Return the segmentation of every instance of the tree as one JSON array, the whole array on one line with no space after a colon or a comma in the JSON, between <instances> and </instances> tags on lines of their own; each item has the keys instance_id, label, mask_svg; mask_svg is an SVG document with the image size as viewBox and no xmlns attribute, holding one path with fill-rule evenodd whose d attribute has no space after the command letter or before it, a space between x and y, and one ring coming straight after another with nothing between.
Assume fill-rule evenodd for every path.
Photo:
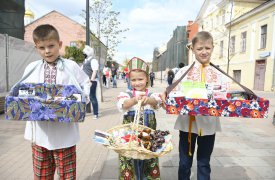
<instances>
[{"instance_id":1,"label":"tree","mask_svg":"<svg viewBox=\"0 0 275 180\"><path fill-rule=\"evenodd\" d=\"M79 48L74 46L72 47L66 46L65 49L65 53L64 57L70 59L71 59L78 63L82 63L84 59L85 59L82 51L84 47L85 43L82 41L78 41L77 43L79 47Z\"/></svg>"},{"instance_id":2,"label":"tree","mask_svg":"<svg viewBox=\"0 0 275 180\"><path fill-rule=\"evenodd\" d=\"M123 61L122 65L124 66L128 66L127 65L130 59L126 58L123 60Z\"/></svg>"},{"instance_id":3,"label":"tree","mask_svg":"<svg viewBox=\"0 0 275 180\"><path fill-rule=\"evenodd\" d=\"M97 45L99 54L99 64L104 64L106 60L105 58L104 63L101 62L101 44L100 40L102 36L106 36L108 44L107 51L107 55L108 59L112 59L113 54L115 51L115 49L120 42L119 38L119 34L123 32L129 30L127 29L121 30L119 26L121 24L118 20L118 18L119 12L112 11L112 4L111 0L93 0L90 4L90 9L89 7L90 14L90 18L91 24L94 24L96 29L94 33L97 37L98 41ZM101 79L102 75L101 71L99 71L100 79L99 84L100 82L101 92L101 102L103 102L102 85ZM85 10L82 11L85 13ZM84 15L83 14L81 15L85 17ZM110 52L111 54L108 53Z\"/></svg>"},{"instance_id":4,"label":"tree","mask_svg":"<svg viewBox=\"0 0 275 180\"><path fill-rule=\"evenodd\" d=\"M120 42L121 44L121 39L126 38L120 36L121 34L122 33L129 30L128 28L124 29L120 28L121 23L119 22L118 17L120 13L112 10L112 4L111 0L93 0L90 4L90 20L92 25L95 25L93 33L98 37L99 41L101 37L105 37L107 40L107 48L108 48L106 61L107 59L112 60L117 47ZM84 9L83 12L85 12Z\"/></svg>"}]
</instances>

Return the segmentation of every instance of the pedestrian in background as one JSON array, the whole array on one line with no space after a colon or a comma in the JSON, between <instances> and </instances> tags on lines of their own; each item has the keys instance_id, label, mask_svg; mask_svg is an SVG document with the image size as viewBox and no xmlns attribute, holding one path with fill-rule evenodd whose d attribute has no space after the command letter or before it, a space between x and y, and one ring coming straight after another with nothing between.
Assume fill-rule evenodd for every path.
<instances>
[{"instance_id":1,"label":"pedestrian in background","mask_svg":"<svg viewBox=\"0 0 275 180\"><path fill-rule=\"evenodd\" d=\"M91 84L90 91L90 100L92 104L93 110L93 115L94 115L93 119L98 119L98 101L96 96L97 82L98 78L97 74L99 69L99 64L97 60L97 59L94 58L94 49L91 47L87 45L86 44L84 50L83 48L83 53L85 57L82 68L85 73L89 76ZM90 106L87 107L90 108Z\"/></svg>"},{"instance_id":2,"label":"pedestrian in background","mask_svg":"<svg viewBox=\"0 0 275 180\"><path fill-rule=\"evenodd\" d=\"M127 87L130 91L132 89L129 77L129 71L128 67L125 67L124 69L126 84L127 82Z\"/></svg>"},{"instance_id":3,"label":"pedestrian in background","mask_svg":"<svg viewBox=\"0 0 275 180\"><path fill-rule=\"evenodd\" d=\"M175 75L176 75L176 74L181 68L185 66L185 64L181 62L182 63L179 63L178 67L171 69L173 70Z\"/></svg>"},{"instance_id":4,"label":"pedestrian in background","mask_svg":"<svg viewBox=\"0 0 275 180\"><path fill-rule=\"evenodd\" d=\"M102 73L102 78L103 86L106 87L106 82L107 84L106 79L106 74L104 73L104 69L106 65L104 65Z\"/></svg>"},{"instance_id":5,"label":"pedestrian in background","mask_svg":"<svg viewBox=\"0 0 275 180\"><path fill-rule=\"evenodd\" d=\"M149 92L148 88L149 82L149 68L147 64L142 60L135 57L128 62L129 76L132 87L132 90L128 90L125 92L121 92L117 98L118 100L117 105L120 112L123 112L123 124L127 124L133 122L138 101L142 101L142 106L144 106L144 125L156 130L156 121L154 109L158 109L162 101L158 93L153 93ZM159 163L158 158L154 158L146 160L141 160L128 158L120 155L119 158L119 179L121 180L130 179L141 180L148 179L146 180L160 179L160 174Z\"/></svg>"},{"instance_id":6,"label":"pedestrian in background","mask_svg":"<svg viewBox=\"0 0 275 180\"><path fill-rule=\"evenodd\" d=\"M154 84L155 74L152 70L150 73L150 75L149 73L151 87L153 87Z\"/></svg>"},{"instance_id":7,"label":"pedestrian in background","mask_svg":"<svg viewBox=\"0 0 275 180\"><path fill-rule=\"evenodd\" d=\"M112 80L113 88L117 88L117 78L118 72L117 74L117 69L114 63L112 63L111 66L111 70Z\"/></svg>"},{"instance_id":8,"label":"pedestrian in background","mask_svg":"<svg viewBox=\"0 0 275 180\"><path fill-rule=\"evenodd\" d=\"M76 145L79 141L80 137L78 123L74 122L69 123L65 123L46 121L27 121L25 131L25 139L32 141L32 157L33 163L34 179L54 179L55 172L56 168L59 179L76 179ZM90 83L88 77L74 61L61 58L59 51L62 46L62 42L60 41L58 31L52 25L44 24L35 28L33 32L33 38L36 48L42 59L31 63L27 66L22 77L26 77L23 83L41 83L56 84L82 86L84 89L84 93L88 98L89 94Z\"/></svg>"},{"instance_id":9,"label":"pedestrian in background","mask_svg":"<svg viewBox=\"0 0 275 180\"><path fill-rule=\"evenodd\" d=\"M167 80L169 87L171 85L175 76L174 71L171 69L170 69L167 74Z\"/></svg>"},{"instance_id":10,"label":"pedestrian in background","mask_svg":"<svg viewBox=\"0 0 275 180\"><path fill-rule=\"evenodd\" d=\"M109 88L110 80L110 73L111 75L110 69L107 65L107 64L106 62L103 69L103 73L105 76L105 81L106 79L105 86L107 88Z\"/></svg>"}]
</instances>

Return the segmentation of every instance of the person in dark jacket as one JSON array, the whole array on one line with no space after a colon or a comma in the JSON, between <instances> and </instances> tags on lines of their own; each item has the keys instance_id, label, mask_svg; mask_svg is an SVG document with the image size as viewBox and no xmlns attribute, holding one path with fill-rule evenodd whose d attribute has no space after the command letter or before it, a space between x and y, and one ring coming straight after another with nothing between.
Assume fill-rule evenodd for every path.
<instances>
[{"instance_id":1,"label":"person in dark jacket","mask_svg":"<svg viewBox=\"0 0 275 180\"><path fill-rule=\"evenodd\" d=\"M150 74L149 73L151 87L153 87L153 86L154 82L153 84L155 77L155 75L153 71L151 71Z\"/></svg>"},{"instance_id":2,"label":"person in dark jacket","mask_svg":"<svg viewBox=\"0 0 275 180\"><path fill-rule=\"evenodd\" d=\"M169 70L167 74L167 80L169 87L171 85L175 76L174 71L173 70Z\"/></svg>"}]
</instances>

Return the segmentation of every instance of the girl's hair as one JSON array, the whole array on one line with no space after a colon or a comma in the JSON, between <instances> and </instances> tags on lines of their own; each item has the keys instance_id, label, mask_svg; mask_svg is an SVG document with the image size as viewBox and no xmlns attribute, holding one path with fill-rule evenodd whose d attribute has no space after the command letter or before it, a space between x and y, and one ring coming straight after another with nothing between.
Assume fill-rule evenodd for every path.
<instances>
[{"instance_id":1,"label":"girl's hair","mask_svg":"<svg viewBox=\"0 0 275 180\"><path fill-rule=\"evenodd\" d=\"M131 76L131 72L142 72L146 75L147 81L146 87L148 87L150 83L149 79L150 80L149 74L148 74L144 71L139 69L135 69L129 72L129 80Z\"/></svg>"},{"instance_id":2,"label":"girl's hair","mask_svg":"<svg viewBox=\"0 0 275 180\"><path fill-rule=\"evenodd\" d=\"M194 48L194 46L197 42L201 40L204 41L211 40L212 42L212 46L213 44L213 38L211 34L209 32L205 31L201 31L199 32L193 37L192 41L192 45Z\"/></svg>"},{"instance_id":3,"label":"girl's hair","mask_svg":"<svg viewBox=\"0 0 275 180\"><path fill-rule=\"evenodd\" d=\"M36 44L38 41L51 40L55 40L59 41L60 40L58 31L57 30L55 27L49 24L44 24L42 25L41 25L35 28L33 32L33 40Z\"/></svg>"}]
</instances>

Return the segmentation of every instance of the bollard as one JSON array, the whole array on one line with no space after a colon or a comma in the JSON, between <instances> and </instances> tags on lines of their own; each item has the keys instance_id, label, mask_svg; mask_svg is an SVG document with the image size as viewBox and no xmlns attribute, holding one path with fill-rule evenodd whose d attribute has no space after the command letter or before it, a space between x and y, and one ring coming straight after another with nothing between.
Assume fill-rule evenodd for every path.
<instances>
[{"instance_id":1,"label":"bollard","mask_svg":"<svg viewBox=\"0 0 275 180\"><path fill-rule=\"evenodd\" d=\"M275 127L275 111L273 117L273 122L272 122Z\"/></svg>"}]
</instances>

